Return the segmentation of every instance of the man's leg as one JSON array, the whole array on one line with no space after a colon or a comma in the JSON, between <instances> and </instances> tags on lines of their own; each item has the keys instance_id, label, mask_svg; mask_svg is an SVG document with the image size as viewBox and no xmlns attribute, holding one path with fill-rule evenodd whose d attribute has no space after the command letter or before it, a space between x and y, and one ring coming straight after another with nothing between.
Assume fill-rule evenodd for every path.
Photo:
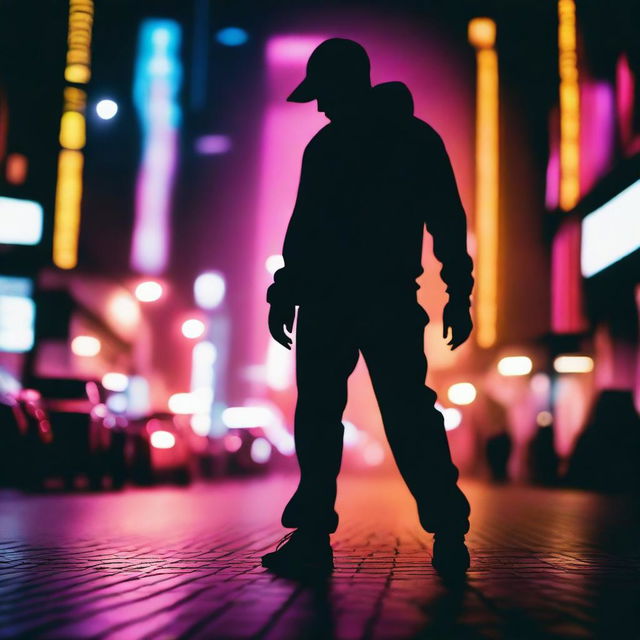
<instances>
[{"instance_id":1,"label":"man's leg","mask_svg":"<svg viewBox=\"0 0 640 640\"><path fill-rule=\"evenodd\" d=\"M429 318L414 299L386 307L385 311L363 315L358 334L360 346L368 368L381 412L387 436L400 471L418 505L420 521L425 531L450 536L463 536L468 530L469 503L457 484L458 472L451 458L442 415L435 407L436 393L425 385L427 364L424 352L424 328Z\"/></svg>"},{"instance_id":2,"label":"man's leg","mask_svg":"<svg viewBox=\"0 0 640 640\"><path fill-rule=\"evenodd\" d=\"M296 337L296 370L298 397L295 415L295 443L301 476L298 488L286 507L282 517L282 526L327 534L335 531L339 520L334 507L336 495L336 481L341 462L344 430L341 420L347 399L347 379L357 364L358 352L349 325L341 314L326 308L301 308L298 313Z\"/></svg>"}]
</instances>

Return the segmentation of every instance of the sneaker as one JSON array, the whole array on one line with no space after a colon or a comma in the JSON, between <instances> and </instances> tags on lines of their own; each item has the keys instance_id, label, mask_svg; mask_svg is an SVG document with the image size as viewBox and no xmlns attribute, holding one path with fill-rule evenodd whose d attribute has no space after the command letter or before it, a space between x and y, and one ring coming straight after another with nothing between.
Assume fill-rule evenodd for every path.
<instances>
[{"instance_id":1,"label":"sneaker","mask_svg":"<svg viewBox=\"0 0 640 640\"><path fill-rule=\"evenodd\" d=\"M299 530L294 530L283 537L278 543L275 551L268 553L262 557L262 566L280 575L294 577L328 574L333 570L333 553L329 541L329 535L314 533L310 534Z\"/></svg>"},{"instance_id":2,"label":"sneaker","mask_svg":"<svg viewBox=\"0 0 640 640\"><path fill-rule=\"evenodd\" d=\"M464 536L440 535L434 535L432 565L439 575L446 578L460 578L464 576L470 565L470 558L469 553L464 541Z\"/></svg>"}]
</instances>

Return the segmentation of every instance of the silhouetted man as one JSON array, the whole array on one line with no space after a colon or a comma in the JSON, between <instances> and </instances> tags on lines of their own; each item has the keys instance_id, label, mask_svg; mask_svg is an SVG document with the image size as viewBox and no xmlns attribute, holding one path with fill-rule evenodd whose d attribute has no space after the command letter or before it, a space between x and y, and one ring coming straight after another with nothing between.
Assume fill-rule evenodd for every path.
<instances>
[{"instance_id":1,"label":"silhouetted man","mask_svg":"<svg viewBox=\"0 0 640 640\"><path fill-rule=\"evenodd\" d=\"M436 393L425 385L424 329L429 318L416 299L416 278L422 273L421 258L424 225L433 236L435 257L443 264L441 273L449 295L443 318L444 338L451 329L450 345L453 350L467 339L472 329L469 297L473 286L472 263L466 249L466 220L446 150L436 131L413 115L413 99L403 83L388 83L371 88L369 59L364 49L353 41L335 38L320 44L308 60L306 77L288 98L292 103L315 100L331 122L312 139L305 150L297 199L284 242L284 267L278 271L268 292L270 333L277 342L290 349L291 339L284 330L292 331L296 304L298 309L296 358L298 398L295 416L295 442L301 474L299 486L282 514L282 526L296 529L283 538L276 551L263 556L263 565L277 572L291 575L330 571L334 565L328 535L336 530L338 518L334 505L343 444L342 414L347 400L347 382L361 351L368 367L391 449L402 475L416 501L423 529L435 534L433 564L440 573L464 573L470 561L463 537L468 530L469 503L457 485L458 471L452 462L441 413L434 407Z\"/></svg>"}]
</instances>

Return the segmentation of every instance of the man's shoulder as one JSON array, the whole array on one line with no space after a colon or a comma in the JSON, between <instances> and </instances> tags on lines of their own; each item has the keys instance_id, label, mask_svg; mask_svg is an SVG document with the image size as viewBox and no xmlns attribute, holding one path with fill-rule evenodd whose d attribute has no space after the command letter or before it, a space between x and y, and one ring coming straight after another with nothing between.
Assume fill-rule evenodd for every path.
<instances>
[{"instance_id":1,"label":"man's shoulder","mask_svg":"<svg viewBox=\"0 0 640 640\"><path fill-rule=\"evenodd\" d=\"M305 149L305 155L320 153L332 146L336 138L335 133L335 128L332 123L328 123L318 131L308 143Z\"/></svg>"},{"instance_id":2,"label":"man's shoulder","mask_svg":"<svg viewBox=\"0 0 640 640\"><path fill-rule=\"evenodd\" d=\"M412 133L424 144L428 144L437 147L443 145L443 141L440 135L433 126L421 119L415 116L412 116L411 121Z\"/></svg>"}]
</instances>

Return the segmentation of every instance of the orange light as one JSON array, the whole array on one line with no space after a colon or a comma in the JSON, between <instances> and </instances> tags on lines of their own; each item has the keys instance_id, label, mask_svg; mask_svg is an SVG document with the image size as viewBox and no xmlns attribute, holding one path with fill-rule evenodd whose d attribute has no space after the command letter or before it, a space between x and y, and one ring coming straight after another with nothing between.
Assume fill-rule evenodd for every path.
<instances>
[{"instance_id":1,"label":"orange light","mask_svg":"<svg viewBox=\"0 0 640 640\"><path fill-rule=\"evenodd\" d=\"M558 16L559 20L558 31L559 64L560 86L559 90L560 102L560 182L559 205L564 210L570 210L577 204L580 194L580 147L579 143L580 129L580 106L576 38L576 8L574 0L558 0Z\"/></svg>"},{"instance_id":2,"label":"orange light","mask_svg":"<svg viewBox=\"0 0 640 640\"><path fill-rule=\"evenodd\" d=\"M23 184L26 180L28 169L28 161L27 157L19 153L12 153L7 156L6 165L6 176L7 182L16 185Z\"/></svg>"},{"instance_id":3,"label":"orange light","mask_svg":"<svg viewBox=\"0 0 640 640\"><path fill-rule=\"evenodd\" d=\"M475 304L477 325L476 335L479 346L487 348L495 344L497 337L497 305L499 210L499 87L497 54L493 47L496 29L495 23L487 18L476 18L469 23L469 40L476 48L477 71L476 106L476 201L475 222L477 242L477 283Z\"/></svg>"},{"instance_id":4,"label":"orange light","mask_svg":"<svg viewBox=\"0 0 640 640\"><path fill-rule=\"evenodd\" d=\"M69 0L69 14L67 44L67 52L65 74L65 79L69 82L84 84L90 80L91 44L94 9L94 4L92 0Z\"/></svg>"}]
</instances>

